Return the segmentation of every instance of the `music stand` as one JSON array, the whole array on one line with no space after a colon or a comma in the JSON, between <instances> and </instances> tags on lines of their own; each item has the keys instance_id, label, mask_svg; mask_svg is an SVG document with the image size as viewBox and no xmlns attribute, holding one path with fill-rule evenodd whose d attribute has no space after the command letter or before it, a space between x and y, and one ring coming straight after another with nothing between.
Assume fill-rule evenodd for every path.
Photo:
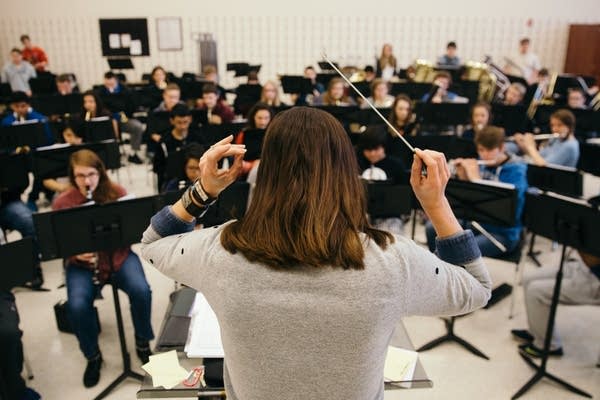
<instances>
[{"instance_id":1,"label":"music stand","mask_svg":"<svg viewBox=\"0 0 600 400\"><path fill-rule=\"evenodd\" d=\"M0 246L0 258L5 265L11 265L11 268L0 268L0 291L9 291L13 288L19 286L23 286L26 282L30 282L34 276L34 270L36 266L33 241L32 237L27 237L20 240L8 243Z\"/></svg>"},{"instance_id":2,"label":"music stand","mask_svg":"<svg viewBox=\"0 0 600 400\"><path fill-rule=\"evenodd\" d=\"M527 170L527 179L530 187L535 187L542 191L549 191L567 196L576 197L581 197L583 194L583 175L574 168L564 167L563 166L551 165L545 167L529 164ZM534 250L536 234L532 233L527 254L539 268L541 264L537 258L538 253Z\"/></svg>"},{"instance_id":3,"label":"music stand","mask_svg":"<svg viewBox=\"0 0 600 400\"><path fill-rule=\"evenodd\" d=\"M246 153L244 156L244 160L249 161L260 159L262 151L262 147L266 130L264 129L249 129L244 131L244 143L246 147Z\"/></svg>"},{"instance_id":4,"label":"music stand","mask_svg":"<svg viewBox=\"0 0 600 400\"><path fill-rule=\"evenodd\" d=\"M111 252L116 249L128 246L139 241L151 218L159 209L161 205L161 199L158 195L130 200L120 201L102 205L85 206L45 213L37 213L33 216L43 261L68 257L86 252L105 251ZM142 381L144 376L132 371L130 359L126 344L119 297L116 285L111 284L114 301L123 366L123 370L120 375L99 394L95 398L96 400L104 398L125 379L130 378ZM111 270L115 269L110 255L109 259Z\"/></svg>"},{"instance_id":5,"label":"music stand","mask_svg":"<svg viewBox=\"0 0 600 400\"><path fill-rule=\"evenodd\" d=\"M580 156L578 164L578 168L583 171L587 172L596 176L600 176L600 144L586 143L580 143Z\"/></svg>"},{"instance_id":6,"label":"music stand","mask_svg":"<svg viewBox=\"0 0 600 400\"><path fill-rule=\"evenodd\" d=\"M452 179L448 183L446 189L446 196L456 217L459 218L497 225L506 226L514 226L516 222L517 191L512 186L482 181L478 183ZM428 350L448 341L456 342L474 354L487 360L490 358L471 344L454 333L455 315L447 319L443 319L448 333L423 345L417 351Z\"/></svg>"},{"instance_id":7,"label":"music stand","mask_svg":"<svg viewBox=\"0 0 600 400\"><path fill-rule=\"evenodd\" d=\"M525 224L532 232L558 242L562 244L561 258L556 278L547 325L541 362L538 367L529 357L521 352L518 352L525 362L536 371L532 378L512 396L513 400L518 398L526 392L541 379L547 378L572 392L588 398L593 398L590 394L570 384L547 371L547 364L559 298L567 247L572 247L600 257L600 236L597 228L600 223L600 212L585 202L560 195L552 194L537 194L527 193L526 203Z\"/></svg>"},{"instance_id":8,"label":"music stand","mask_svg":"<svg viewBox=\"0 0 600 400\"><path fill-rule=\"evenodd\" d=\"M281 76L281 82L284 93L291 94L298 94L303 95L312 93L312 85L311 80L300 75L298 76L287 75Z\"/></svg>"},{"instance_id":9,"label":"music stand","mask_svg":"<svg viewBox=\"0 0 600 400\"><path fill-rule=\"evenodd\" d=\"M94 143L88 143L77 145L61 145L58 147L53 146L38 148L32 154L32 171L37 178L44 179L63 177L68 176L69 161L71 154L83 149L89 149L98 155L103 162L106 168L110 170L117 169L121 167L118 143L113 139L111 140Z\"/></svg>"},{"instance_id":10,"label":"music stand","mask_svg":"<svg viewBox=\"0 0 600 400\"><path fill-rule=\"evenodd\" d=\"M529 131L530 120L527 115L527 107L520 105L510 106L496 103L492 103L493 124L504 128L506 135L510 136L517 132L524 132Z\"/></svg>"},{"instance_id":11,"label":"music stand","mask_svg":"<svg viewBox=\"0 0 600 400\"><path fill-rule=\"evenodd\" d=\"M430 92L432 86L431 83L417 82L396 82L391 84L390 93L391 95L396 96L400 94L405 94L409 96L412 100L421 100L423 96Z\"/></svg>"},{"instance_id":12,"label":"music stand","mask_svg":"<svg viewBox=\"0 0 600 400\"><path fill-rule=\"evenodd\" d=\"M424 123L440 126L454 126L464 124L466 124L469 119L470 113L470 108L469 104L464 103L439 103L439 104L423 102L416 102L415 113L420 116Z\"/></svg>"},{"instance_id":13,"label":"music stand","mask_svg":"<svg viewBox=\"0 0 600 400\"><path fill-rule=\"evenodd\" d=\"M111 70L115 70L134 69L134 67L132 61L130 57L119 57L117 58L107 58L108 65Z\"/></svg>"},{"instance_id":14,"label":"music stand","mask_svg":"<svg viewBox=\"0 0 600 400\"><path fill-rule=\"evenodd\" d=\"M28 155L24 154L0 154L0 191L15 189L21 190L25 188L29 185L29 180L28 173L30 168Z\"/></svg>"},{"instance_id":15,"label":"music stand","mask_svg":"<svg viewBox=\"0 0 600 400\"><path fill-rule=\"evenodd\" d=\"M85 122L83 131L84 141L87 142L98 142L108 140L115 139L115 133L111 118L107 116L108 117L103 117L95 118Z\"/></svg>"},{"instance_id":16,"label":"music stand","mask_svg":"<svg viewBox=\"0 0 600 400\"><path fill-rule=\"evenodd\" d=\"M413 207L412 201L413 193L410 185L395 184L389 181L373 181L363 180L365 188L367 191L367 212L371 218L394 218L411 213Z\"/></svg>"},{"instance_id":17,"label":"music stand","mask_svg":"<svg viewBox=\"0 0 600 400\"><path fill-rule=\"evenodd\" d=\"M28 146L33 148L47 144L47 139L45 133L45 125L43 122L35 121L25 121L27 122L0 127L0 148L10 148Z\"/></svg>"}]
</instances>

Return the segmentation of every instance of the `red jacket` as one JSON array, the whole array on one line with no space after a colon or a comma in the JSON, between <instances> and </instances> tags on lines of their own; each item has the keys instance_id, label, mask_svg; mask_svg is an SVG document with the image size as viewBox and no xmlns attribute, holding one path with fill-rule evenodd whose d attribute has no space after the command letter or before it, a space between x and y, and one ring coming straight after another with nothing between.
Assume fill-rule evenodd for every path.
<instances>
[{"instance_id":1,"label":"red jacket","mask_svg":"<svg viewBox=\"0 0 600 400\"><path fill-rule=\"evenodd\" d=\"M35 65L40 62L48 62L48 58L43 49L39 47L33 46L31 49L27 48L23 49L22 54L23 59L31 63L36 69L38 71L44 71L46 67L35 67Z\"/></svg>"}]
</instances>

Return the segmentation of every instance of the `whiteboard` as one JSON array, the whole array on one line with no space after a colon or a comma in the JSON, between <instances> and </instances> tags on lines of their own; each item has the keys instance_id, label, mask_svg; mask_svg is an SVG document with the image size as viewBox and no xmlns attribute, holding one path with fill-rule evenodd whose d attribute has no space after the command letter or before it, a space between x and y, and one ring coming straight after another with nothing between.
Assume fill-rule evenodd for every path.
<instances>
[{"instance_id":1,"label":"whiteboard","mask_svg":"<svg viewBox=\"0 0 600 400\"><path fill-rule=\"evenodd\" d=\"M177 17L162 17L157 19L157 32L158 50L182 50L182 35L181 18Z\"/></svg>"}]
</instances>

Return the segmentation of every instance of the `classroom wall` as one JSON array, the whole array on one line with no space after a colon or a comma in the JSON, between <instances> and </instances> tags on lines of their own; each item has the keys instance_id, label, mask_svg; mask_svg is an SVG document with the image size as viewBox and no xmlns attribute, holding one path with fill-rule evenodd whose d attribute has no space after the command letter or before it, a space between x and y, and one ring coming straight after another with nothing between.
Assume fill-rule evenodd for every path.
<instances>
[{"instance_id":1,"label":"classroom wall","mask_svg":"<svg viewBox=\"0 0 600 400\"><path fill-rule=\"evenodd\" d=\"M279 74L301 73L304 66L318 62L322 50L326 49L330 57L344 65L371 65L383 42L391 42L401 66L406 66L417 58L434 59L443 52L447 41L456 40L462 60L482 60L487 53L502 64L502 57L515 52L520 37L531 36L533 50L538 53L544 66L556 71L562 71L568 38L568 26L572 23L600 23L600 7L597 0L554 0L540 1L504 0L500 2L465 0L442 2L427 0L409 3L385 0L370 3L333 0L292 2L249 1L215 2L173 0L169 1L115 0L92 1L56 0L45 2L38 0L20 0L3 5L3 12L0 16L0 59L6 60L11 47L17 45L20 34L27 33L48 52L52 72L75 72L83 89L100 81L108 66L101 54L98 18L147 17L151 56L133 58L135 70L127 72L128 80L137 82L143 72L149 72L154 65L160 64L177 74L200 71L199 49L194 37L203 32L212 33L217 41L221 81L226 87L238 83L225 69L225 63L239 61L262 64L261 80L273 79ZM155 20L160 16L178 16L182 18L183 51L158 51Z\"/></svg>"}]
</instances>

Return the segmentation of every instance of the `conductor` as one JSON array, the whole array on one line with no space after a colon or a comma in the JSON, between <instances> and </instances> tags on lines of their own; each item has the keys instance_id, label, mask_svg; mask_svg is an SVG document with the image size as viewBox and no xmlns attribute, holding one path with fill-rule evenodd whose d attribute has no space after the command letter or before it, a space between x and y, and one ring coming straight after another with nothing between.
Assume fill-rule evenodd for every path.
<instances>
[{"instance_id":1,"label":"conductor","mask_svg":"<svg viewBox=\"0 0 600 400\"><path fill-rule=\"evenodd\" d=\"M233 145L231 136L213 145L200 159L200 177L174 205L165 207L153 217L142 239L142 257L166 275L203 293L219 319L225 356L224 377L227 397L231 399L260 399L271 398L384 399L383 369L387 348L396 325L402 317L413 315L447 315L464 314L485 305L490 297L491 281L471 231L461 229L443 192L450 175L443 153L416 150L411 173L411 186L437 231L437 253L433 254L406 238L372 228L367 221L365 192L358 175L356 158L350 141L341 124L326 112L304 107L296 107L276 115L266 132L253 199L244 217L213 228L193 231L195 218L201 215L239 174L245 150L243 146ZM218 169L218 161L224 157L234 157L230 170ZM420 173L424 164L428 174Z\"/></svg>"}]
</instances>

